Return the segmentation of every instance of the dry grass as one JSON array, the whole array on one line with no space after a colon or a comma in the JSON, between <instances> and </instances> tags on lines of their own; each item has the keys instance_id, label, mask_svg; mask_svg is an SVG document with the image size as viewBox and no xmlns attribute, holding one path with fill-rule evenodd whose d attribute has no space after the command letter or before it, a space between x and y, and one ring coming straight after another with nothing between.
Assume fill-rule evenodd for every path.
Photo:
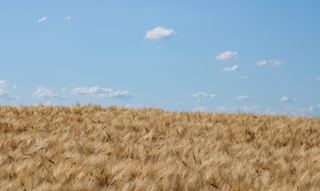
<instances>
[{"instance_id":1,"label":"dry grass","mask_svg":"<svg viewBox=\"0 0 320 191\"><path fill-rule=\"evenodd\" d=\"M18 107L0 106L0 190L7 190L242 190L320 190L320 118L313 118L243 114L195 113L165 111L158 109L129 109L112 106L108 108L90 105L86 106L65 107L59 106Z\"/></svg>"}]
</instances>

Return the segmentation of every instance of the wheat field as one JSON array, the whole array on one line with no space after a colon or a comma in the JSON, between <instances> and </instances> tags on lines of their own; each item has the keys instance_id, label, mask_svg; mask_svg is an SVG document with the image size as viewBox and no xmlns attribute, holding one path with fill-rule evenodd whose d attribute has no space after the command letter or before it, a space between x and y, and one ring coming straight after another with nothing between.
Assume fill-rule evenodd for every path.
<instances>
[{"instance_id":1,"label":"wheat field","mask_svg":"<svg viewBox=\"0 0 320 191\"><path fill-rule=\"evenodd\" d=\"M64 106L0 106L0 190L151 190L271 190L320 190L320 118L315 118L242 114L183 112L164 111L157 108L132 109L113 106L107 108L96 105L82 106L78 104L70 107Z\"/></svg>"}]
</instances>

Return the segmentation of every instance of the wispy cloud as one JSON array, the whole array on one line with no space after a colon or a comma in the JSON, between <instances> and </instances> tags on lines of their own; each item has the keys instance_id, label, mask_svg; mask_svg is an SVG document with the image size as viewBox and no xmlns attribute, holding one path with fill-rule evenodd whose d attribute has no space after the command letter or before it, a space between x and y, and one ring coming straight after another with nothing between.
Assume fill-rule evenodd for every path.
<instances>
[{"instance_id":1,"label":"wispy cloud","mask_svg":"<svg viewBox=\"0 0 320 191\"><path fill-rule=\"evenodd\" d=\"M199 105L207 105L202 102L202 101L198 100L196 103Z\"/></svg>"},{"instance_id":2,"label":"wispy cloud","mask_svg":"<svg viewBox=\"0 0 320 191\"><path fill-rule=\"evenodd\" d=\"M13 84L12 91L13 91L17 88L17 84L15 84L14 86Z\"/></svg>"},{"instance_id":3,"label":"wispy cloud","mask_svg":"<svg viewBox=\"0 0 320 191\"><path fill-rule=\"evenodd\" d=\"M178 106L184 106L188 104L185 103L177 103Z\"/></svg>"},{"instance_id":4,"label":"wispy cloud","mask_svg":"<svg viewBox=\"0 0 320 191\"><path fill-rule=\"evenodd\" d=\"M265 60L261 60L263 61L258 61L257 64L258 66L271 65L279 65L284 63L280 60L271 60L267 61Z\"/></svg>"},{"instance_id":5,"label":"wispy cloud","mask_svg":"<svg viewBox=\"0 0 320 191\"><path fill-rule=\"evenodd\" d=\"M254 113L260 113L262 112L261 107L256 105L248 106L247 105L240 107L234 107L230 108L226 106L221 105L219 106L214 110L217 112L221 112L225 113L230 112L242 112L249 113L247 112Z\"/></svg>"},{"instance_id":6,"label":"wispy cloud","mask_svg":"<svg viewBox=\"0 0 320 191\"><path fill-rule=\"evenodd\" d=\"M236 71L240 71L240 69L238 65L234 65L234 66L230 68L230 67L224 68L220 71L224 72L229 72Z\"/></svg>"},{"instance_id":7,"label":"wispy cloud","mask_svg":"<svg viewBox=\"0 0 320 191\"><path fill-rule=\"evenodd\" d=\"M70 20L71 18L72 17L68 16L63 19L65 20Z\"/></svg>"},{"instance_id":8,"label":"wispy cloud","mask_svg":"<svg viewBox=\"0 0 320 191\"><path fill-rule=\"evenodd\" d=\"M161 47L162 46L159 46L155 47L155 49L160 49Z\"/></svg>"},{"instance_id":9,"label":"wispy cloud","mask_svg":"<svg viewBox=\"0 0 320 191\"><path fill-rule=\"evenodd\" d=\"M294 99L292 99L287 96L283 96L280 101L283 102L296 102L296 100Z\"/></svg>"},{"instance_id":10,"label":"wispy cloud","mask_svg":"<svg viewBox=\"0 0 320 191\"><path fill-rule=\"evenodd\" d=\"M148 39L163 39L167 38L176 32L171 29L167 29L162 27L157 26L159 27L153 28L155 29L149 30L147 31L145 37L143 38Z\"/></svg>"},{"instance_id":11,"label":"wispy cloud","mask_svg":"<svg viewBox=\"0 0 320 191\"><path fill-rule=\"evenodd\" d=\"M234 98L234 99L243 100L251 100L253 99L249 97L246 95L242 95L244 96L239 96Z\"/></svg>"},{"instance_id":12,"label":"wispy cloud","mask_svg":"<svg viewBox=\"0 0 320 191\"><path fill-rule=\"evenodd\" d=\"M193 110L196 112L210 112L211 110L211 108L205 105L199 107L197 107Z\"/></svg>"},{"instance_id":13,"label":"wispy cloud","mask_svg":"<svg viewBox=\"0 0 320 191\"><path fill-rule=\"evenodd\" d=\"M232 59L237 59L237 52L227 51L225 52L224 52L214 58L217 60L221 60L228 61Z\"/></svg>"},{"instance_id":14,"label":"wispy cloud","mask_svg":"<svg viewBox=\"0 0 320 191\"><path fill-rule=\"evenodd\" d=\"M14 94L7 90L5 90L1 88L0 89L0 97L7 99L18 99L21 97L19 96L14 96Z\"/></svg>"},{"instance_id":15,"label":"wispy cloud","mask_svg":"<svg viewBox=\"0 0 320 191\"><path fill-rule=\"evenodd\" d=\"M0 89L2 86L3 88L6 82L5 80L0 80Z\"/></svg>"},{"instance_id":16,"label":"wispy cloud","mask_svg":"<svg viewBox=\"0 0 320 191\"><path fill-rule=\"evenodd\" d=\"M67 88L68 87L63 87L61 93L63 93Z\"/></svg>"},{"instance_id":17,"label":"wispy cloud","mask_svg":"<svg viewBox=\"0 0 320 191\"><path fill-rule=\"evenodd\" d=\"M274 65L278 65L283 64L283 62L279 60L269 60L268 63Z\"/></svg>"},{"instance_id":18,"label":"wispy cloud","mask_svg":"<svg viewBox=\"0 0 320 191\"><path fill-rule=\"evenodd\" d=\"M263 61L258 61L257 64L259 66L267 65L267 61L265 60L261 60Z\"/></svg>"},{"instance_id":19,"label":"wispy cloud","mask_svg":"<svg viewBox=\"0 0 320 191\"><path fill-rule=\"evenodd\" d=\"M192 95L186 95L188 96L199 97L203 97L214 98L218 96L214 94L209 94L202 92L197 93Z\"/></svg>"},{"instance_id":20,"label":"wispy cloud","mask_svg":"<svg viewBox=\"0 0 320 191\"><path fill-rule=\"evenodd\" d=\"M84 87L78 87L74 89L69 93L72 95L85 95L96 96L100 98L109 98L126 99L130 99L134 97L134 94L130 93L127 91L119 91L121 90L114 91L110 88L101 88L97 86L95 87L88 87L90 88Z\"/></svg>"},{"instance_id":21,"label":"wispy cloud","mask_svg":"<svg viewBox=\"0 0 320 191\"><path fill-rule=\"evenodd\" d=\"M0 80L0 97L7 99L19 99L20 97L21 96L16 96L8 90L5 90L4 87L6 83L6 80Z\"/></svg>"},{"instance_id":22,"label":"wispy cloud","mask_svg":"<svg viewBox=\"0 0 320 191\"><path fill-rule=\"evenodd\" d=\"M236 78L240 79L244 79L250 77L248 76L239 76Z\"/></svg>"},{"instance_id":23,"label":"wispy cloud","mask_svg":"<svg viewBox=\"0 0 320 191\"><path fill-rule=\"evenodd\" d=\"M219 105L215 110L217 112L229 112L232 110L226 106Z\"/></svg>"},{"instance_id":24,"label":"wispy cloud","mask_svg":"<svg viewBox=\"0 0 320 191\"><path fill-rule=\"evenodd\" d=\"M68 97L63 96L58 93L53 92L52 89L46 88L40 86L38 87L37 88L37 89L35 93L33 93L33 96L35 96L39 98L52 98L61 99L65 99Z\"/></svg>"},{"instance_id":25,"label":"wispy cloud","mask_svg":"<svg viewBox=\"0 0 320 191\"><path fill-rule=\"evenodd\" d=\"M320 77L318 77L317 80L320 80Z\"/></svg>"},{"instance_id":26,"label":"wispy cloud","mask_svg":"<svg viewBox=\"0 0 320 191\"><path fill-rule=\"evenodd\" d=\"M139 105L133 104L129 104L125 105L125 108L133 108L140 109L144 108L144 104L137 104Z\"/></svg>"},{"instance_id":27,"label":"wispy cloud","mask_svg":"<svg viewBox=\"0 0 320 191\"><path fill-rule=\"evenodd\" d=\"M47 18L48 17L44 17L40 19L36 22L42 22L46 20Z\"/></svg>"}]
</instances>

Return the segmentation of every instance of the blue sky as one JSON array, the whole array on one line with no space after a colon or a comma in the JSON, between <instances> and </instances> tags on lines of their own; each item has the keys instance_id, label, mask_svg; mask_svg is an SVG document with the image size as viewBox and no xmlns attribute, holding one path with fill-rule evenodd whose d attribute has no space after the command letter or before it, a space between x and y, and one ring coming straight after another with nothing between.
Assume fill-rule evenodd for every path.
<instances>
[{"instance_id":1,"label":"blue sky","mask_svg":"<svg viewBox=\"0 0 320 191\"><path fill-rule=\"evenodd\" d=\"M73 105L79 102L84 105L90 103L106 106L113 105L132 107L160 107L166 110L179 111L245 112L316 116L320 116L320 14L319 10L320 2L315 0L297 1L282 0L262 1L206 1L202 0L196 1L81 1L37 1L0 1L0 105L34 105L39 103L57 105Z\"/></svg>"}]
</instances>

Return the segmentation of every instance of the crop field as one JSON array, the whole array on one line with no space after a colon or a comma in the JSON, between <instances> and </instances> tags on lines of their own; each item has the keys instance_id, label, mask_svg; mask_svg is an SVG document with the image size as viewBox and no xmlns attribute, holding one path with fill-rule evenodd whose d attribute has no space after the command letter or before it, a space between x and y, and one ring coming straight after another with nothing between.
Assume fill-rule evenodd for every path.
<instances>
[{"instance_id":1,"label":"crop field","mask_svg":"<svg viewBox=\"0 0 320 191\"><path fill-rule=\"evenodd\" d=\"M236 114L218 113L183 112L173 112L152 108L136 109L122 108L115 106L105 107L94 105L81 106L79 104L71 107L63 106L0 106L0 190L144 190L240 190L320 190L320 118L258 115L240 113Z\"/></svg>"}]
</instances>

